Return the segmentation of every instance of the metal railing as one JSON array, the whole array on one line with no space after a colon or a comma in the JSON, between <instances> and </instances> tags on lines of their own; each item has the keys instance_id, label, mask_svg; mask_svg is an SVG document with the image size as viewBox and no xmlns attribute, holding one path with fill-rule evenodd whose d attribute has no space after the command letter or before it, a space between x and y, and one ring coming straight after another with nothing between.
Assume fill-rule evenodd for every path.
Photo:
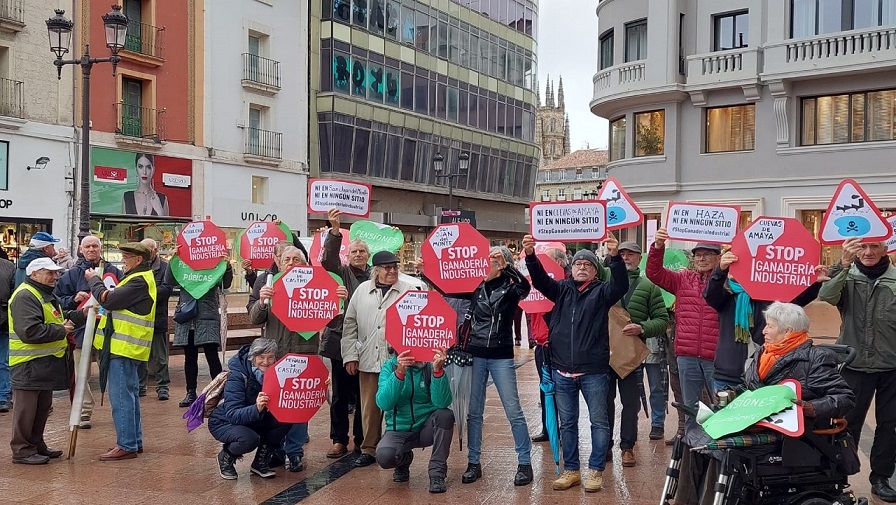
<instances>
[{"instance_id":1,"label":"metal railing","mask_svg":"<svg viewBox=\"0 0 896 505\"><path fill-rule=\"evenodd\" d=\"M14 22L24 24L24 0L0 0L0 19Z\"/></svg>"},{"instance_id":2,"label":"metal railing","mask_svg":"<svg viewBox=\"0 0 896 505\"><path fill-rule=\"evenodd\" d=\"M245 130L245 143L244 154L275 159L281 159L281 145L282 133L264 130L257 128L247 127Z\"/></svg>"},{"instance_id":3,"label":"metal railing","mask_svg":"<svg viewBox=\"0 0 896 505\"><path fill-rule=\"evenodd\" d=\"M243 71L242 80L279 88L280 86L280 62L249 53L242 53L243 65Z\"/></svg>"},{"instance_id":4,"label":"metal railing","mask_svg":"<svg viewBox=\"0 0 896 505\"><path fill-rule=\"evenodd\" d=\"M6 78L0 78L0 115L10 117L23 118L24 106L24 83Z\"/></svg>"},{"instance_id":5,"label":"metal railing","mask_svg":"<svg viewBox=\"0 0 896 505\"><path fill-rule=\"evenodd\" d=\"M128 30L124 49L134 52L159 58L162 58L162 33L165 28L160 28L147 24L134 21L128 21Z\"/></svg>"},{"instance_id":6,"label":"metal railing","mask_svg":"<svg viewBox=\"0 0 896 505\"><path fill-rule=\"evenodd\" d=\"M119 102L116 105L118 119L116 133L129 137L146 138L151 138L157 141L162 141L165 137L164 132L163 111Z\"/></svg>"}]
</instances>

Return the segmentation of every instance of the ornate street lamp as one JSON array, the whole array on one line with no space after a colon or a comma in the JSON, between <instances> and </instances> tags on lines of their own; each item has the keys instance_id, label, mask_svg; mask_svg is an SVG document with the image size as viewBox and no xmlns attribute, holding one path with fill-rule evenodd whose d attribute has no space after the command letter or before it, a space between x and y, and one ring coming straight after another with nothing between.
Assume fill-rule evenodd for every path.
<instances>
[{"instance_id":1,"label":"ornate street lamp","mask_svg":"<svg viewBox=\"0 0 896 505\"><path fill-rule=\"evenodd\" d=\"M468 152L461 152L458 157L457 172L445 171L445 160L439 151L433 156L433 167L435 174L437 180L444 178L448 179L449 197L449 201L448 210L453 210L453 199L454 179L458 177L463 177L467 175L469 168L469 162L470 158Z\"/></svg>"}]
</instances>

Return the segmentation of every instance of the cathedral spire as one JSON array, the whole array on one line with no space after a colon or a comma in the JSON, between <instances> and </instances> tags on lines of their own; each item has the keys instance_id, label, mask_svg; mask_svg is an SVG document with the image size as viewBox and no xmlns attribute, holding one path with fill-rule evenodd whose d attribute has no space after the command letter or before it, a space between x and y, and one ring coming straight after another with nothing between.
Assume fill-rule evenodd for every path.
<instances>
[{"instance_id":1,"label":"cathedral spire","mask_svg":"<svg viewBox=\"0 0 896 505\"><path fill-rule=\"evenodd\" d=\"M558 96L558 102L557 106L562 110L565 110L565 103L563 86L562 75L559 79Z\"/></svg>"},{"instance_id":2,"label":"cathedral spire","mask_svg":"<svg viewBox=\"0 0 896 505\"><path fill-rule=\"evenodd\" d=\"M570 135L570 129L569 116L570 115L566 114L564 124L564 137L563 141L564 145L563 155L571 154ZM560 104L561 108L563 107L562 82L561 79L560 90Z\"/></svg>"},{"instance_id":3,"label":"cathedral spire","mask_svg":"<svg viewBox=\"0 0 896 505\"><path fill-rule=\"evenodd\" d=\"M550 76L548 76L546 87L546 99L545 97L547 107L554 107L554 101L553 92L551 84Z\"/></svg>"}]
</instances>

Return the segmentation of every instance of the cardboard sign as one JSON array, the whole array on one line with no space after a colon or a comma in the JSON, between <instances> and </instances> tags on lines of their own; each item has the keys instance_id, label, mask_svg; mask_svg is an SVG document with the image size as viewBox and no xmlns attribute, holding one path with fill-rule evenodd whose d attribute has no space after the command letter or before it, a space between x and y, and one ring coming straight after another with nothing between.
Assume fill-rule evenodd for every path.
<instances>
[{"instance_id":1,"label":"cardboard sign","mask_svg":"<svg viewBox=\"0 0 896 505\"><path fill-rule=\"evenodd\" d=\"M340 312L340 300L336 291L338 287L336 280L321 266L293 266L274 281L271 311L289 330L296 332L315 332L320 330Z\"/></svg>"},{"instance_id":2,"label":"cardboard sign","mask_svg":"<svg viewBox=\"0 0 896 505\"><path fill-rule=\"evenodd\" d=\"M324 243L331 229L327 228L312 235L312 243L309 252L310 257L309 260L312 265L320 266L324 250ZM349 236L349 230L344 229L340 229L341 237L341 243L339 253L339 259L341 264L347 264L349 260L349 255L348 257L350 239Z\"/></svg>"},{"instance_id":3,"label":"cardboard sign","mask_svg":"<svg viewBox=\"0 0 896 505\"><path fill-rule=\"evenodd\" d=\"M740 207L726 205L671 202L668 210L666 227L670 240L678 240L709 243L725 244L731 242L737 233L740 211Z\"/></svg>"},{"instance_id":4,"label":"cardboard sign","mask_svg":"<svg viewBox=\"0 0 896 505\"><path fill-rule=\"evenodd\" d=\"M441 224L430 234L421 246L421 255L424 262L424 274L445 293L470 293L481 283L490 270L489 251L489 241L468 223Z\"/></svg>"},{"instance_id":5,"label":"cardboard sign","mask_svg":"<svg viewBox=\"0 0 896 505\"><path fill-rule=\"evenodd\" d=\"M412 357L419 361L432 362L435 349L447 348L453 346L456 340L457 315L454 310L440 294L434 291L407 291L386 309L385 322L385 330L386 340L398 354L410 349Z\"/></svg>"},{"instance_id":6,"label":"cardboard sign","mask_svg":"<svg viewBox=\"0 0 896 505\"><path fill-rule=\"evenodd\" d=\"M835 245L843 243L846 239L860 237L867 242L883 241L890 237L893 228L880 216L881 212L855 180L845 178L838 187L823 217L820 234L820 242L825 245Z\"/></svg>"},{"instance_id":7,"label":"cardboard sign","mask_svg":"<svg viewBox=\"0 0 896 505\"><path fill-rule=\"evenodd\" d=\"M587 202L552 203L530 202L530 224L531 234L535 240L571 242L583 241L596 242L604 240L607 234L607 223L606 202L600 201L589 201Z\"/></svg>"},{"instance_id":8,"label":"cardboard sign","mask_svg":"<svg viewBox=\"0 0 896 505\"><path fill-rule=\"evenodd\" d=\"M730 267L730 273L754 300L768 300L791 301L817 280L815 268L820 262L820 245L800 221L794 218L759 217L737 235L732 243L732 252L739 257Z\"/></svg>"},{"instance_id":9,"label":"cardboard sign","mask_svg":"<svg viewBox=\"0 0 896 505\"><path fill-rule=\"evenodd\" d=\"M215 268L204 270L193 270L182 261L179 255L176 254L170 258L169 265L173 276L183 289L187 291L193 298L198 300L221 282L226 270L226 262L220 262Z\"/></svg>"},{"instance_id":10,"label":"cardboard sign","mask_svg":"<svg viewBox=\"0 0 896 505\"><path fill-rule=\"evenodd\" d=\"M310 212L318 212L325 213L335 208L346 214L368 218L370 213L370 207L371 185L330 179L310 179L309 184L309 190L308 207Z\"/></svg>"},{"instance_id":11,"label":"cardboard sign","mask_svg":"<svg viewBox=\"0 0 896 505\"><path fill-rule=\"evenodd\" d=\"M644 219L643 214L619 183L614 177L609 177L603 184L597 198L606 202L607 222L607 227L610 231L627 228L640 225Z\"/></svg>"},{"instance_id":12,"label":"cardboard sign","mask_svg":"<svg viewBox=\"0 0 896 505\"><path fill-rule=\"evenodd\" d=\"M177 238L177 254L188 267L195 271L213 269L223 261L223 257L226 253L226 237L223 231L216 225L210 221L193 221L184 226Z\"/></svg>"},{"instance_id":13,"label":"cardboard sign","mask_svg":"<svg viewBox=\"0 0 896 505\"><path fill-rule=\"evenodd\" d=\"M547 298L533 286L528 295L525 299L520 300L519 305L527 314L535 314L549 312L555 304ZM564 269L550 257L544 254L535 254L549 276L556 281L560 281L564 279L565 275ZM526 278L531 282L531 277L527 275Z\"/></svg>"},{"instance_id":14,"label":"cardboard sign","mask_svg":"<svg viewBox=\"0 0 896 505\"><path fill-rule=\"evenodd\" d=\"M891 226L892 232L891 236L885 243L887 250L888 254L896 251L896 213L886 218L887 223Z\"/></svg>"},{"instance_id":15,"label":"cardboard sign","mask_svg":"<svg viewBox=\"0 0 896 505\"><path fill-rule=\"evenodd\" d=\"M236 243L237 253L240 258L250 261L253 268L258 269L265 269L270 267L274 260L274 247L279 241L292 241L291 232L285 224L276 225L272 222L254 222L239 234Z\"/></svg>"},{"instance_id":16,"label":"cardboard sign","mask_svg":"<svg viewBox=\"0 0 896 505\"><path fill-rule=\"evenodd\" d=\"M802 406L793 403L790 407L757 423L758 426L766 427L793 437L799 437L803 435L804 431L804 418ZM779 384L787 386L793 389L797 399L801 399L801 384L797 381L793 379L786 379Z\"/></svg>"},{"instance_id":17,"label":"cardboard sign","mask_svg":"<svg viewBox=\"0 0 896 505\"><path fill-rule=\"evenodd\" d=\"M785 385L771 385L743 393L726 406L714 414L701 425L709 436L717 440L727 435L739 432L773 414L778 413L792 406L792 400L796 398L794 390Z\"/></svg>"},{"instance_id":18,"label":"cardboard sign","mask_svg":"<svg viewBox=\"0 0 896 505\"><path fill-rule=\"evenodd\" d=\"M402 231L389 225L367 221L357 221L351 225L349 235L350 240L362 240L367 243L370 254L368 262L372 264L373 255L381 251L387 251L395 253L400 250L404 242L404 235Z\"/></svg>"},{"instance_id":19,"label":"cardboard sign","mask_svg":"<svg viewBox=\"0 0 896 505\"><path fill-rule=\"evenodd\" d=\"M329 373L320 357L312 355L287 354L265 371L262 389L270 398L267 408L280 423L307 423L319 410L327 400L327 380Z\"/></svg>"}]
</instances>

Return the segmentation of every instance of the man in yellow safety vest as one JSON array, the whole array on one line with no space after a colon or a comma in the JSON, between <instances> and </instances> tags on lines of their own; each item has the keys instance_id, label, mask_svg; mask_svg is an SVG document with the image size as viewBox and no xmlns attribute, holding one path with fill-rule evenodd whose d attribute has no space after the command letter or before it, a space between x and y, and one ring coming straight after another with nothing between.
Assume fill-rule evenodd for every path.
<instances>
[{"instance_id":1,"label":"man in yellow safety vest","mask_svg":"<svg viewBox=\"0 0 896 505\"><path fill-rule=\"evenodd\" d=\"M152 344L156 304L156 286L154 277L148 263L152 252L142 243L127 243L119 246L122 254L124 276L113 290L105 286L97 269L88 269L85 274L91 293L106 311L99 324L94 346L101 351L101 356L108 356L108 377L109 393L118 445L99 457L100 461L112 461L135 458L143 449L142 427L139 400L138 363L148 361Z\"/></svg>"},{"instance_id":2,"label":"man in yellow safety vest","mask_svg":"<svg viewBox=\"0 0 896 505\"><path fill-rule=\"evenodd\" d=\"M26 267L26 279L13 293L10 299L8 317L10 333L9 340L9 361L14 402L13 431L11 443L12 463L32 465L46 464L51 458L59 458L63 451L48 448L43 437L44 431L51 408L53 391L68 390L73 372L71 357L68 348L67 335L71 334L76 326L83 325L86 318L83 312L76 310L63 313L60 303L53 291L61 268L49 258L37 258Z\"/></svg>"}]
</instances>

